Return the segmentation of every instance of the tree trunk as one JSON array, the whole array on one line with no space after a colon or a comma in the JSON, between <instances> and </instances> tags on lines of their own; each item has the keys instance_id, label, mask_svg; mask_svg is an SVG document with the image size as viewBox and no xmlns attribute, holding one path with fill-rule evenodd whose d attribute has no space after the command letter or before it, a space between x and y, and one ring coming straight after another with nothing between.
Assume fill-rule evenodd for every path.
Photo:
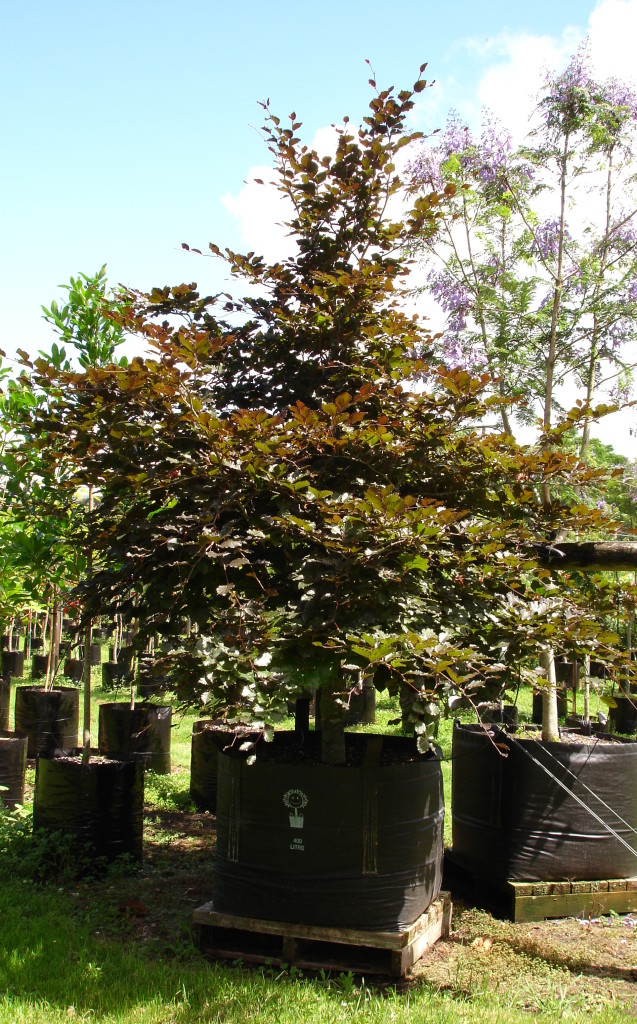
<instances>
[{"instance_id":1,"label":"tree trunk","mask_svg":"<svg viewBox=\"0 0 637 1024\"><path fill-rule=\"evenodd\" d=\"M320 700L321 738L321 759L324 764L344 764L346 760L344 728L344 710L342 704L338 701L343 697L340 688L340 673L336 675L333 681L323 683L317 695Z\"/></svg>"},{"instance_id":2,"label":"tree trunk","mask_svg":"<svg viewBox=\"0 0 637 1024\"><path fill-rule=\"evenodd\" d=\"M547 648L540 653L540 666L546 670L546 688L542 695L542 739L546 742L559 741L559 733L557 709L557 690L555 670L554 654L552 649Z\"/></svg>"},{"instance_id":3,"label":"tree trunk","mask_svg":"<svg viewBox=\"0 0 637 1024\"><path fill-rule=\"evenodd\" d=\"M86 625L84 640L83 679L83 734L82 755L83 763L88 763L90 756L91 679L91 659L92 625L90 619ZM93 556L92 550L89 545L86 552L87 562L87 579L91 579ZM94 490L91 483L88 494L88 511L90 516L93 510Z\"/></svg>"}]
</instances>

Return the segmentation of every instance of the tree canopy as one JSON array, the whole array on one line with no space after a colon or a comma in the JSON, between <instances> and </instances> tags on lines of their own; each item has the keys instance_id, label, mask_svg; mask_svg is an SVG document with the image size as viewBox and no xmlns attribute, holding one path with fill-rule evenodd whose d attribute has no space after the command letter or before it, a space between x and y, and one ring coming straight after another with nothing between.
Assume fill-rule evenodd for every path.
<instances>
[{"instance_id":1,"label":"tree canopy","mask_svg":"<svg viewBox=\"0 0 637 1024\"><path fill-rule=\"evenodd\" d=\"M208 252L248 286L247 296L202 296L193 283L132 296L120 323L144 336L153 355L126 365L86 365L79 372L38 360L24 362L34 386L46 381L51 401L24 426L28 440L50 464L63 456L72 468L68 486L93 486L100 499L86 521L94 569L81 590L87 618L114 609L138 621L137 644L158 633L164 637L162 671L170 671L183 699L269 723L309 684L322 688L324 755L333 762L344 759L339 702L358 671L374 674L377 687L410 686L421 698L420 742L428 744L441 708L499 691L521 659L558 636L563 647L611 646L607 630L571 612L580 607L612 608L616 593L608 582L556 581L552 568L542 568L533 543L561 529L595 529L608 520L603 510L560 502L541 503L537 496L549 480L577 482L596 473L560 447L559 427L536 450L520 447L508 434L486 434L478 428L486 411L503 408L487 373L448 368L432 358L433 342L420 321L400 307L407 272L406 243L416 235L435 233L453 190L420 194L403 220L390 219L390 202L404 189L395 167L398 152L418 136L406 130L406 117L427 82L420 78L410 90L376 89L361 127L339 127L335 156L322 156L302 143L296 113L283 122L265 105L264 137L274 160L278 186L295 210L289 226L297 251L278 264L211 245ZM196 628L183 638L185 616Z\"/></svg>"}]
</instances>

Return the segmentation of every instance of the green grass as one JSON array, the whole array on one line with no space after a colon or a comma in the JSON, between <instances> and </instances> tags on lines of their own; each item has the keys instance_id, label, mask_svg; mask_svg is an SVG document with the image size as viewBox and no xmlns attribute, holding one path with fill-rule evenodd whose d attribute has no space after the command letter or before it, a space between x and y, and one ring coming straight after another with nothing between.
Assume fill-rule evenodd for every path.
<instances>
[{"instance_id":1,"label":"green grass","mask_svg":"<svg viewBox=\"0 0 637 1024\"><path fill-rule=\"evenodd\" d=\"M0 1024L52 1024L73 1021L113 1024L214 1024L218 1022L298 1024L357 1022L376 1024L445 1024L481 1021L492 1024L595 1020L607 1024L626 1020L634 1011L621 963L611 957L599 967L594 958L589 972L585 953L576 952L577 928L559 946L549 924L540 932L504 924L481 912L457 908L453 940L438 947L411 980L395 984L345 973L304 973L292 967L252 966L207 963L193 944L190 931L192 908L209 898L214 842L214 818L194 812L188 793L191 730L194 713L175 714L172 741L173 773L169 776L146 776L145 862L138 871L119 864L91 879L78 879L63 843L32 837L30 807L0 823ZM609 945L627 943L628 964L635 962L636 938L620 921L607 920L593 937ZM397 711L382 694L378 702L378 729L398 730L387 723ZM99 701L125 698L102 690L95 672L92 713L94 738ZM451 753L451 722L441 725L439 741L446 759ZM448 801L450 784L450 762L442 763ZM530 716L530 693L525 691L519 704Z\"/></svg>"}]
</instances>

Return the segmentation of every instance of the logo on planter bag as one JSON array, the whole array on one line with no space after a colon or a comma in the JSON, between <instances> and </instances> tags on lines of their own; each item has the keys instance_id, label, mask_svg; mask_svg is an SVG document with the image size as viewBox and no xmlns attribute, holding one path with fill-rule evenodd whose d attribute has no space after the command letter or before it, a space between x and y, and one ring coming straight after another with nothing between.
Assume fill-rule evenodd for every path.
<instances>
[{"instance_id":1,"label":"logo on planter bag","mask_svg":"<svg viewBox=\"0 0 637 1024\"><path fill-rule=\"evenodd\" d=\"M283 802L289 811L289 815L290 827L298 829L302 829L304 825L304 819L303 810L306 806L308 802L308 798L306 794L297 789L290 789L283 795Z\"/></svg>"}]
</instances>

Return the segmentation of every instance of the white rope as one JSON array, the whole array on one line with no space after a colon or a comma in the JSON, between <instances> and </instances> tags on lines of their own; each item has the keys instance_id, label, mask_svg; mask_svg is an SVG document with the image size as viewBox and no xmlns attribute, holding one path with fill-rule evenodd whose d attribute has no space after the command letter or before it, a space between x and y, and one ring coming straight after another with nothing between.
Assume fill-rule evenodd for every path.
<instances>
[{"instance_id":1,"label":"white rope","mask_svg":"<svg viewBox=\"0 0 637 1024\"><path fill-rule=\"evenodd\" d=\"M598 802L621 822L628 830L637 835L637 830L628 822L612 807L608 804L565 765L562 764L548 748L546 745L541 748L569 775L587 792L598 801ZM531 736L534 743L541 747L540 741ZM599 740L597 740L593 749L595 749Z\"/></svg>"},{"instance_id":2,"label":"white rope","mask_svg":"<svg viewBox=\"0 0 637 1024\"><path fill-rule=\"evenodd\" d=\"M605 829L637 859L637 851L590 807L574 793L559 779L551 772L549 768L536 758L513 736L508 736L524 753L528 757L548 775L569 795L582 807Z\"/></svg>"}]
</instances>

